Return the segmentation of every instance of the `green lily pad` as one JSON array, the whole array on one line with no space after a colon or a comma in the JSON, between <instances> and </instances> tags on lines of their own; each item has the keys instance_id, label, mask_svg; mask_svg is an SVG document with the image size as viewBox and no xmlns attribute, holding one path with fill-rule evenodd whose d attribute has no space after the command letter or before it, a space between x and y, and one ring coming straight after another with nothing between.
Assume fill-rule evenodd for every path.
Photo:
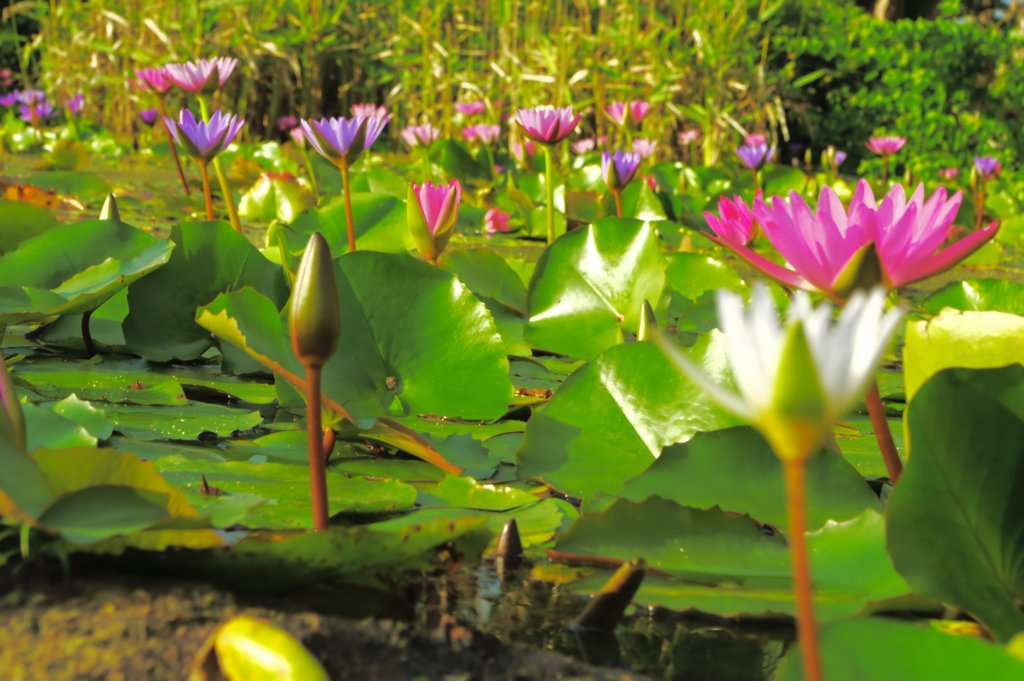
<instances>
[{"instance_id":1,"label":"green lily pad","mask_svg":"<svg viewBox=\"0 0 1024 681\"><path fill-rule=\"evenodd\" d=\"M40 360L20 363L15 367L15 376L42 397L54 400L60 400L73 393L85 400L102 402L147 405L183 405L186 400L180 385L172 376L150 373L142 362L113 362L109 363L92 361L68 362L57 360Z\"/></svg>"},{"instance_id":2,"label":"green lily pad","mask_svg":"<svg viewBox=\"0 0 1024 681\"><path fill-rule=\"evenodd\" d=\"M156 468L172 486L180 490L199 512L214 512L218 506L234 504L234 497L256 498L263 502L246 509L246 513L233 521L254 528L271 529L312 528L308 465L238 461L218 462L200 461L179 456L167 456L155 461ZM327 476L329 511L331 515L342 513L372 514L402 510L413 506L417 495L415 487L396 480L372 480L361 476L353 478L329 468ZM200 492L200 475L222 494L204 494Z\"/></svg>"},{"instance_id":3,"label":"green lily pad","mask_svg":"<svg viewBox=\"0 0 1024 681\"><path fill-rule=\"evenodd\" d=\"M528 301L529 320L526 329L526 338L536 348L589 360L605 349L624 342L623 332L637 333L643 300L657 306L665 290L666 264L659 246L657 234L650 224L630 219L608 218L559 238L541 257L529 286Z\"/></svg>"},{"instance_id":4,"label":"green lily pad","mask_svg":"<svg viewBox=\"0 0 1024 681\"><path fill-rule=\"evenodd\" d=\"M620 491L625 481L643 472L661 453L664 446L689 439L698 431L714 430L738 424L736 420L711 403L702 390L683 377L654 345L647 343L632 343L607 350L572 374L559 388L548 404L535 410L527 426L517 458L521 478L536 477L566 493L586 499L598 493L613 494ZM716 376L721 375L724 364L723 336L717 333L701 340L691 353L692 358Z\"/></svg>"},{"instance_id":5,"label":"green lily pad","mask_svg":"<svg viewBox=\"0 0 1024 681\"><path fill-rule=\"evenodd\" d=\"M963 310L990 311L1003 312L1018 315L1024 315L1024 285L1014 281L1003 279L972 279L964 281L952 283L930 295L923 303L924 310L935 315L947 307Z\"/></svg>"},{"instance_id":6,"label":"green lily pad","mask_svg":"<svg viewBox=\"0 0 1024 681\"><path fill-rule=\"evenodd\" d=\"M1024 663L991 643L969 637L952 635L924 626L878 618L869 618L833 623L820 630L820 651L823 675L830 681L934 681L940 679L984 679L988 681L1014 681L1024 677ZM779 681L800 681L805 679L799 645L791 649L777 671Z\"/></svg>"},{"instance_id":7,"label":"green lily pad","mask_svg":"<svg viewBox=\"0 0 1024 681\"><path fill-rule=\"evenodd\" d=\"M96 309L121 289L168 262L174 245L156 238L119 221L109 220L91 220L61 227L22 241L16 249L0 257L0 287L18 287L47 290L63 299L61 304L46 304L38 310L37 318L84 312ZM45 303L37 294L28 293L29 298Z\"/></svg>"},{"instance_id":8,"label":"green lily pad","mask_svg":"<svg viewBox=\"0 0 1024 681\"><path fill-rule=\"evenodd\" d=\"M354 230L358 250L386 252L404 252L414 248L407 226L407 214L405 201L393 196L371 193L352 193L351 198ZM332 200L315 210L302 213L290 225L276 227L267 233L267 246L276 248L278 235L284 238L287 247L293 255L301 254L311 234L316 231L321 233L327 240L334 255L338 256L348 251L347 225L343 198L339 197Z\"/></svg>"},{"instance_id":9,"label":"green lily pad","mask_svg":"<svg viewBox=\"0 0 1024 681\"><path fill-rule=\"evenodd\" d=\"M688 442L667 447L645 472L626 483L622 498L640 502L653 495L675 501L681 505L705 509L717 506L724 510L744 514L787 531L786 502L781 464L766 440L752 429L744 427L698 434ZM821 452L807 461L807 526L817 530L830 520L843 521L852 519L871 509L881 512L881 503L852 466L832 452Z\"/></svg>"},{"instance_id":10,"label":"green lily pad","mask_svg":"<svg viewBox=\"0 0 1024 681\"><path fill-rule=\"evenodd\" d=\"M4 217L4 228L0 235L0 255L15 249L22 241L46 232L61 224L50 211L26 202L0 199L0 212Z\"/></svg>"},{"instance_id":11,"label":"green lily pad","mask_svg":"<svg viewBox=\"0 0 1024 681\"><path fill-rule=\"evenodd\" d=\"M103 198L110 193L110 188L107 182L95 174L81 171L40 171L29 176L28 183L43 189L54 191L61 195L77 197L87 202Z\"/></svg>"},{"instance_id":12,"label":"green lily pad","mask_svg":"<svg viewBox=\"0 0 1024 681\"><path fill-rule=\"evenodd\" d=\"M630 560L642 557L649 565L673 576L647 579L634 600L640 604L661 606L681 611L696 610L725 617L792 615L795 609L792 592L789 551L783 536L766 534L750 517L727 514L717 508L703 510L688 508L655 496L639 504L622 499L601 513L584 515L557 541L557 551L575 556ZM811 558L817 616L824 620L843 618L876 607L876 603L909 596L910 590L894 569L885 548L884 517L870 509L861 516L841 523L831 522L806 537ZM591 590L608 576L603 574L577 585L580 590Z\"/></svg>"},{"instance_id":13,"label":"green lily pad","mask_svg":"<svg viewBox=\"0 0 1024 681\"><path fill-rule=\"evenodd\" d=\"M722 289L741 291L747 286L734 267L700 253L680 252L667 255L668 264L667 273L669 285L672 290L691 300L697 300L706 292Z\"/></svg>"},{"instance_id":14,"label":"green lily pad","mask_svg":"<svg viewBox=\"0 0 1024 681\"><path fill-rule=\"evenodd\" d=\"M113 404L104 406L105 413L113 422L115 430L127 437L143 440L155 439L194 440L204 433L212 433L220 437L227 437L236 432L249 430L263 423L260 412L190 401L187 405L165 406L136 406Z\"/></svg>"},{"instance_id":15,"label":"green lily pad","mask_svg":"<svg viewBox=\"0 0 1024 681\"><path fill-rule=\"evenodd\" d=\"M526 313L526 288L516 272L497 254L487 249L479 248L462 248L446 253L444 257L444 268L453 273L478 297L493 300L515 311Z\"/></svg>"},{"instance_id":16,"label":"green lily pad","mask_svg":"<svg viewBox=\"0 0 1024 681\"><path fill-rule=\"evenodd\" d=\"M295 176L287 172L283 173L264 173L248 191L241 196L238 209L241 218L269 222L276 219L286 223L294 220L301 212L313 208L316 202L312 193L308 187L299 183Z\"/></svg>"},{"instance_id":17,"label":"green lily pad","mask_svg":"<svg viewBox=\"0 0 1024 681\"><path fill-rule=\"evenodd\" d=\"M942 369L954 367L973 368L989 368L1024 362L1024 317L998 312L963 311L947 309L929 321L912 322L907 324L903 356L904 360L906 395L908 403L912 401L914 395L927 379Z\"/></svg>"},{"instance_id":18,"label":"green lily pad","mask_svg":"<svg viewBox=\"0 0 1024 681\"><path fill-rule=\"evenodd\" d=\"M125 340L133 352L153 361L195 360L214 344L209 332L195 323L196 310L223 293L251 286L263 293L279 308L285 304L288 292L283 273L280 268L266 260L244 236L234 231L226 222L184 223L173 228L171 239L177 247L168 264L153 275L135 283L129 288L128 301L130 311L123 324Z\"/></svg>"},{"instance_id":19,"label":"green lily pad","mask_svg":"<svg viewBox=\"0 0 1024 681\"><path fill-rule=\"evenodd\" d=\"M908 410L907 419L911 449L906 468L890 500L888 546L898 570L919 593L959 605L976 616L1003 642L1024 629L1024 615L1018 605L1024 596L1024 537L1018 521L1024 514L1024 368L1018 365L1001 369L941 371L921 387Z\"/></svg>"}]
</instances>

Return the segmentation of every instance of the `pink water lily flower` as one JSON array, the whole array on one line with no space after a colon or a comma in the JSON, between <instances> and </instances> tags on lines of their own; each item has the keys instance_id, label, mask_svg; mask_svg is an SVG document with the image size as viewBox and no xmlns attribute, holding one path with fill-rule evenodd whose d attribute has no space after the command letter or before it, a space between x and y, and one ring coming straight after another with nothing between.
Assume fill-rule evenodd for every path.
<instances>
[{"instance_id":1,"label":"pink water lily flower","mask_svg":"<svg viewBox=\"0 0 1024 681\"><path fill-rule=\"evenodd\" d=\"M210 59L202 59L191 62L169 64L164 67L164 74L165 78L180 89L197 94L210 94L223 86L238 65L238 60L234 58L222 57L217 57Z\"/></svg>"},{"instance_id":2,"label":"pink water lily flower","mask_svg":"<svg viewBox=\"0 0 1024 681\"><path fill-rule=\"evenodd\" d=\"M768 141L766 136L761 133L752 133L746 135L744 138L744 144L750 146L758 146L767 145Z\"/></svg>"},{"instance_id":3,"label":"pink water lily flower","mask_svg":"<svg viewBox=\"0 0 1024 681\"><path fill-rule=\"evenodd\" d=\"M84 107L84 95L79 92L71 98L66 101L65 104L67 109L72 115L76 116L80 114Z\"/></svg>"},{"instance_id":4,"label":"pink water lily flower","mask_svg":"<svg viewBox=\"0 0 1024 681\"><path fill-rule=\"evenodd\" d=\"M516 121L528 137L537 142L549 145L557 144L568 137L575 128L582 115L578 113L574 114L572 107L557 108L550 106L538 106L538 107L519 109L516 115Z\"/></svg>"},{"instance_id":5,"label":"pink water lily flower","mask_svg":"<svg viewBox=\"0 0 1024 681\"><path fill-rule=\"evenodd\" d=\"M692 128L690 129L686 129L678 133L677 137L678 145L685 146L695 143L701 139L702 133L700 129L696 128Z\"/></svg>"},{"instance_id":6,"label":"pink water lily flower","mask_svg":"<svg viewBox=\"0 0 1024 681\"><path fill-rule=\"evenodd\" d=\"M245 122L232 114L224 114L218 110L211 115L208 122L197 119L189 109L181 109L178 121L168 118L164 119L174 139L186 152L200 163L205 164L227 148L237 135Z\"/></svg>"},{"instance_id":7,"label":"pink water lily flower","mask_svg":"<svg viewBox=\"0 0 1024 681\"><path fill-rule=\"evenodd\" d=\"M491 124L477 124L463 128L463 137L468 141L477 141L488 146L498 139L501 130L500 126Z\"/></svg>"},{"instance_id":8,"label":"pink water lily flower","mask_svg":"<svg viewBox=\"0 0 1024 681\"><path fill-rule=\"evenodd\" d=\"M605 110L609 117L618 125L624 127L629 123L638 124L645 118L649 110L649 103L643 100L635 100L628 102L618 101L610 103Z\"/></svg>"},{"instance_id":9,"label":"pink water lily flower","mask_svg":"<svg viewBox=\"0 0 1024 681\"><path fill-rule=\"evenodd\" d=\"M455 104L454 107L456 111L466 116L478 115L483 114L486 110L486 103L483 101L473 101L471 102L460 102Z\"/></svg>"},{"instance_id":10,"label":"pink water lily flower","mask_svg":"<svg viewBox=\"0 0 1024 681\"><path fill-rule=\"evenodd\" d=\"M408 126L400 132L400 136L409 148L422 147L427 147L437 140L440 132L437 128L427 123L422 125Z\"/></svg>"},{"instance_id":11,"label":"pink water lily flower","mask_svg":"<svg viewBox=\"0 0 1024 681\"><path fill-rule=\"evenodd\" d=\"M756 228L752 209L739 195L735 195L730 199L723 195L719 200L717 216L709 212L704 212L705 219L715 236L709 236L712 240L729 247L738 246L745 247L752 241L756 233ZM755 200L759 200L762 195L759 191Z\"/></svg>"},{"instance_id":12,"label":"pink water lily flower","mask_svg":"<svg viewBox=\"0 0 1024 681\"><path fill-rule=\"evenodd\" d=\"M515 159L521 164L526 165L528 161L536 153L535 145L531 142L527 140L520 142L510 142L510 152Z\"/></svg>"},{"instance_id":13,"label":"pink water lily flower","mask_svg":"<svg viewBox=\"0 0 1024 681\"><path fill-rule=\"evenodd\" d=\"M897 136L881 136L877 137L871 137L866 145L869 150L878 155L883 156L888 156L896 153L904 147L907 141L905 138Z\"/></svg>"},{"instance_id":14,"label":"pink water lily flower","mask_svg":"<svg viewBox=\"0 0 1024 681\"><path fill-rule=\"evenodd\" d=\"M766 237L792 268L780 266L746 247L722 239L722 243L769 276L790 287L820 291L836 300L842 300L851 292L846 289L851 266L860 271L865 257L877 257L879 284L889 289L898 288L936 275L953 267L991 239L999 228L997 221L942 250L962 200L960 192L947 199L946 189L940 187L926 199L923 185L919 185L908 200L901 185L895 185L878 205L869 184L861 179L847 210L832 189L826 185L821 191L816 211L812 211L799 194L791 192L788 200L775 196L770 204L755 199L754 214Z\"/></svg>"},{"instance_id":15,"label":"pink water lily flower","mask_svg":"<svg viewBox=\"0 0 1024 681\"><path fill-rule=\"evenodd\" d=\"M654 154L657 147L657 142L643 138L638 138L633 141L632 147L632 151L644 159L651 157Z\"/></svg>"},{"instance_id":16,"label":"pink water lily flower","mask_svg":"<svg viewBox=\"0 0 1024 681\"><path fill-rule=\"evenodd\" d=\"M451 236L454 232L461 200L461 186L457 180L453 180L447 185L426 182L421 185L410 184L407 202L407 215L410 235L417 249L423 258L432 263L436 263Z\"/></svg>"},{"instance_id":17,"label":"pink water lily flower","mask_svg":"<svg viewBox=\"0 0 1024 681\"><path fill-rule=\"evenodd\" d=\"M173 87L173 83L167 78L165 68L160 67L158 68L152 68L134 69L138 80L131 82L134 86L140 89L152 92L162 97Z\"/></svg>"},{"instance_id":18,"label":"pink water lily flower","mask_svg":"<svg viewBox=\"0 0 1024 681\"><path fill-rule=\"evenodd\" d=\"M350 106L351 116L368 118L373 117L382 118L388 116L388 111L385 106L381 106L371 103L357 103Z\"/></svg>"},{"instance_id":19,"label":"pink water lily flower","mask_svg":"<svg viewBox=\"0 0 1024 681\"><path fill-rule=\"evenodd\" d=\"M489 235L500 233L505 233L510 231L510 214L499 209L495 208L490 208L485 215L483 232Z\"/></svg>"}]
</instances>

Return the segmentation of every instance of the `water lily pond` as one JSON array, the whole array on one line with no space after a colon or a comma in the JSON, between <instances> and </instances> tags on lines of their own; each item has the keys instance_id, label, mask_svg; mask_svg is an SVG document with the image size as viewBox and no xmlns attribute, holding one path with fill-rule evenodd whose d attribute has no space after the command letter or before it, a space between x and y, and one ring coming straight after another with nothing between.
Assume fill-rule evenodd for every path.
<instances>
[{"instance_id":1,"label":"water lily pond","mask_svg":"<svg viewBox=\"0 0 1024 681\"><path fill-rule=\"evenodd\" d=\"M851 155L833 145L806 157L781 149L780 126L748 127L715 158L698 153L699 137L656 141L641 137L656 103L640 99L554 108L539 100L500 114L500 102L460 96L453 109L461 135L365 102L322 118L284 121L266 136L247 129L223 90L238 65L222 57L128 73L140 97L173 111L145 114L130 137L80 116L82 104L14 85L3 112L0 217L0 519L0 666L18 678L363 679L1018 679L1024 677L1024 309L1022 187L991 155L965 159L962 175L916 163L904 138L884 129Z\"/></svg>"}]
</instances>

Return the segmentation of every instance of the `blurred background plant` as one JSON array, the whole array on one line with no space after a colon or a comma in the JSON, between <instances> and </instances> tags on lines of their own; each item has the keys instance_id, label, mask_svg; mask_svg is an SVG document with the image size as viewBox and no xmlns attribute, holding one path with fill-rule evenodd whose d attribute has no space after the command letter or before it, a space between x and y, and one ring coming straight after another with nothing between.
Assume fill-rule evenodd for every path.
<instances>
[{"instance_id":1,"label":"blurred background plant","mask_svg":"<svg viewBox=\"0 0 1024 681\"><path fill-rule=\"evenodd\" d=\"M850 152L850 163L872 164L862 145L873 131L895 132L909 137L908 154L921 169L963 165L973 155L999 150L1004 165L1012 164L1023 141L1018 107L1024 96L1020 3L892 0L749 0L745 2L683 0L390 0L169 1L105 0L90 3L22 0L5 7L0 58L22 87L41 86L62 97L82 90L93 103L88 112L98 123L122 135L139 126L136 111L150 105L128 82L132 69L202 56L230 55L240 59L243 77L231 80L221 105L245 117L249 135L285 135L274 125L280 116L340 115L356 102L385 103L402 123L432 122L453 137L465 122L454 111L456 101L487 100L487 119L536 103L570 104L585 112L581 135L620 141L603 109L611 101L643 98L652 102L652 113L643 122L643 136L657 141L660 155L674 157L679 132L700 128L700 151L693 160L713 164L748 132L768 132L785 161L833 144ZM396 140L403 125L386 131Z\"/></svg>"}]
</instances>

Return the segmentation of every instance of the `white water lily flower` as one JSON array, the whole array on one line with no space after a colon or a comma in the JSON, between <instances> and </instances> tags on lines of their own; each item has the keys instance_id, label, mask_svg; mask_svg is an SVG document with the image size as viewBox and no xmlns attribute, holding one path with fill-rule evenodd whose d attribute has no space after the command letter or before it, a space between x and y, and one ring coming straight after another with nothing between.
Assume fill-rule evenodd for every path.
<instances>
[{"instance_id":1,"label":"white water lily flower","mask_svg":"<svg viewBox=\"0 0 1024 681\"><path fill-rule=\"evenodd\" d=\"M796 292L783 324L766 286L756 285L748 309L737 294L723 290L717 294L719 324L726 337L726 352L739 393L733 392L713 381L659 332L653 339L675 364L718 403L760 429L782 458L803 458L810 455L827 435L831 427L863 392L904 312L897 308L885 311L886 291L877 287L867 294L858 292L851 296L835 321L832 317L832 306L826 303L814 308L805 292Z\"/></svg>"}]
</instances>

